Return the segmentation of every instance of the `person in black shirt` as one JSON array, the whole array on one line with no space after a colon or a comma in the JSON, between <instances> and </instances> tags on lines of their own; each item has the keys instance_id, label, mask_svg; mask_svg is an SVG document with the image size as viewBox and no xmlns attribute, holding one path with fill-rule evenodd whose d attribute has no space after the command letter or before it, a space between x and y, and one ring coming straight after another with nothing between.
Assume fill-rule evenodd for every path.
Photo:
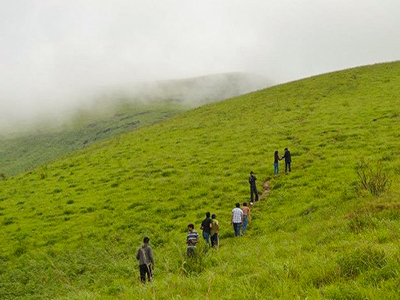
<instances>
[{"instance_id":1,"label":"person in black shirt","mask_svg":"<svg viewBox=\"0 0 400 300\"><path fill-rule=\"evenodd\" d=\"M289 148L285 148L284 151L284 157L283 155L282 159L285 159L285 173L287 173L288 169L290 174L291 170L291 155L289 150L287 149Z\"/></svg>"},{"instance_id":2,"label":"person in black shirt","mask_svg":"<svg viewBox=\"0 0 400 300\"><path fill-rule=\"evenodd\" d=\"M202 221L200 229L204 230L203 231L203 237L207 244L209 245L210 241L211 228L212 220L210 217L210 212L207 212L206 214L206 218Z\"/></svg>"},{"instance_id":3,"label":"person in black shirt","mask_svg":"<svg viewBox=\"0 0 400 300\"><path fill-rule=\"evenodd\" d=\"M248 181L249 181L250 187L251 198L251 202L253 202L253 198L255 198L255 201L258 201L258 193L256 185L256 182L257 178L252 174L254 174L251 170L250 175Z\"/></svg>"}]
</instances>

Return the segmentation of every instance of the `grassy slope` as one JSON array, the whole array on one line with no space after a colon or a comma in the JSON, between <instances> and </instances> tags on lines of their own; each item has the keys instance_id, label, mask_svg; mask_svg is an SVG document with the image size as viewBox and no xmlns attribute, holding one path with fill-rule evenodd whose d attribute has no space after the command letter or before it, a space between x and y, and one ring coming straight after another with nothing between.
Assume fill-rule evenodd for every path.
<instances>
[{"instance_id":1,"label":"grassy slope","mask_svg":"<svg viewBox=\"0 0 400 300\"><path fill-rule=\"evenodd\" d=\"M64 156L70 153L88 146L93 143L113 137L117 136L122 133L131 131L140 127L150 125L170 117L180 112L187 110L188 106L176 103L162 103L146 105L147 104L124 103L122 102L114 107L108 107L109 111L105 111L107 107L100 108L98 112L94 113L90 111L82 111L76 114L70 124L58 127L53 127L49 124L45 125L39 125L35 128L26 130L21 134L15 134L1 138L0 153L0 171L10 176L29 170Z\"/></svg>"},{"instance_id":2,"label":"grassy slope","mask_svg":"<svg viewBox=\"0 0 400 300\"><path fill-rule=\"evenodd\" d=\"M187 299L263 299L286 298L367 299L397 298L400 281L400 208L399 193L400 163L400 63L390 63L337 72L290 83L190 111L164 122L92 146L41 169L0 182L0 215L1 240L0 297L5 298L24 297L29 299L63 297L79 299L101 297ZM250 169L257 172L260 186L263 178L271 178L273 150L290 147L293 158L293 174L270 179L272 190L267 200L257 204L248 235L239 239L233 238L229 222L230 212L235 202L246 200L248 196L247 176ZM216 213L221 224L221 247L219 251L210 251L195 263L184 260L186 223L195 222L197 228L206 210ZM355 164L363 157L375 162L382 161L393 180L391 191L377 198L356 191ZM156 282L143 286L138 284L135 251L144 235L150 235L156 258Z\"/></svg>"},{"instance_id":3,"label":"grassy slope","mask_svg":"<svg viewBox=\"0 0 400 300\"><path fill-rule=\"evenodd\" d=\"M28 171L34 168L59 158L67 154L88 146L93 143L113 137L126 132L164 120L176 114L191 108L239 95L270 85L267 81L254 75L239 73L225 73L185 79L150 82L145 84L134 86L129 90L111 94L101 99L94 106L75 112L70 121L62 126L54 126L52 121L34 126L30 125L20 128L10 127L6 135L2 130L0 134L0 172L8 176L12 176L24 171Z\"/></svg>"}]
</instances>

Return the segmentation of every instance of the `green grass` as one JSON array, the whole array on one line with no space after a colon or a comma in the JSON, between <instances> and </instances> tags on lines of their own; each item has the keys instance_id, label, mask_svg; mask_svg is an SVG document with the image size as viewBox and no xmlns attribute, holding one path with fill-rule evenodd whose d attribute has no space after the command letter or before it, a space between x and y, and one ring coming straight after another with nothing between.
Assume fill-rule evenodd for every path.
<instances>
[{"instance_id":1,"label":"green grass","mask_svg":"<svg viewBox=\"0 0 400 300\"><path fill-rule=\"evenodd\" d=\"M189 108L188 106L177 103L155 103L147 105L138 103L121 102L113 107L107 106L109 110L105 111L106 107L99 107L97 112L83 110L75 115L70 123L60 126L51 125L51 122L44 124L39 124L32 129L25 130L25 132L21 133L8 134L0 138L1 143L0 148L0 171L9 177L34 168L64 156L70 153L88 146L96 142L120 135L122 133L134 130L143 126L147 126L166 119Z\"/></svg>"},{"instance_id":2,"label":"green grass","mask_svg":"<svg viewBox=\"0 0 400 300\"><path fill-rule=\"evenodd\" d=\"M261 86L264 88L271 84L254 75L239 73L225 73L185 79L163 81L139 84L131 87L131 91L123 91L113 92L98 99L92 105L78 110L69 118L58 122L51 118L39 121L35 124L21 124L15 127L0 130L0 178L12 176L25 171L29 171L44 164L60 158L70 153L88 146L93 143L111 138L127 132L165 120L179 113L198 106L243 94L245 91L254 90Z\"/></svg>"},{"instance_id":3,"label":"green grass","mask_svg":"<svg viewBox=\"0 0 400 300\"><path fill-rule=\"evenodd\" d=\"M400 282L400 204L399 197L400 159L400 62L370 66L332 73L297 81L189 111L162 122L91 146L51 164L0 182L0 226L2 235L0 261L0 296L5 299L26 298L106 299L110 298L145 299L397 299ZM254 208L253 221L246 236L235 239L229 223L231 210L235 202L249 200L247 177L250 169L256 173L260 190L263 179L270 179L271 194ZM185 258L186 225L195 222L197 230L206 210L217 214L221 228L221 246L218 251L197 249L203 253L199 259L192 261ZM380 161L392 180L391 190L374 197L359 189L355 167L362 157L374 164ZM150 236L156 259L155 283L140 285L135 253L144 235ZM293 164L293 174L273 177L273 152L284 147L291 149Z\"/></svg>"}]
</instances>

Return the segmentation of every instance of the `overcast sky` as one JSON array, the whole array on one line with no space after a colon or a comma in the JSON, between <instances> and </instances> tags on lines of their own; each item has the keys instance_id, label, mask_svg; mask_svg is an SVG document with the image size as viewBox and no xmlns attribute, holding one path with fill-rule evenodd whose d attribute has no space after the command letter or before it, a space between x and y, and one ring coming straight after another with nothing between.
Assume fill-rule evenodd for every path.
<instances>
[{"instance_id":1,"label":"overcast sky","mask_svg":"<svg viewBox=\"0 0 400 300\"><path fill-rule=\"evenodd\" d=\"M275 83L279 83L326 72L361 65L400 59L400 0L394 0L179 0L53 0L49 1L31 0L0 0L0 116L2 120L29 116L39 109L58 111L71 104L80 101L97 89L129 84L133 82L186 77L226 72L249 72L264 75Z\"/></svg>"}]
</instances>

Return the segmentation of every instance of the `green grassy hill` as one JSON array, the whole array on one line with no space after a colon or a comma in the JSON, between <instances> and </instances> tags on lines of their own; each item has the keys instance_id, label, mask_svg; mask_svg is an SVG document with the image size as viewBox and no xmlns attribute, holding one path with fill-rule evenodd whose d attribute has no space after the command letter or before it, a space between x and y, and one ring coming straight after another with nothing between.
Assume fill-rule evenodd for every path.
<instances>
[{"instance_id":1,"label":"green grassy hill","mask_svg":"<svg viewBox=\"0 0 400 300\"><path fill-rule=\"evenodd\" d=\"M59 126L52 125L52 121L44 122L15 133L0 136L0 173L4 173L7 177L15 175L24 171L28 171L52 161L97 142L117 136L122 133L131 131L141 127L150 125L169 118L174 115L190 108L182 103L156 103L148 104L125 101L120 101L114 106L102 104L96 107L95 111L90 110L82 110L74 115L71 121Z\"/></svg>"},{"instance_id":2,"label":"green grassy hill","mask_svg":"<svg viewBox=\"0 0 400 300\"><path fill-rule=\"evenodd\" d=\"M29 124L0 128L0 173L8 177L34 168L59 158L97 142L167 119L176 114L205 104L215 102L268 86L270 83L261 78L254 75L241 73L226 73L183 79L144 83L116 91L110 90L91 105L76 110L69 120L62 122L52 119L54 116L50 115L45 119L35 124Z\"/></svg>"},{"instance_id":3,"label":"green grassy hill","mask_svg":"<svg viewBox=\"0 0 400 300\"><path fill-rule=\"evenodd\" d=\"M64 298L71 299L308 299L397 299L400 282L400 62L363 67L322 75L282 85L189 111L165 121L107 141L98 143L44 167L0 182L0 226L1 230L0 277L0 298L5 299L23 298L28 299ZM221 246L218 251L197 249L201 254L196 261L187 260L184 255L187 223L194 222L197 230L206 210L217 214L221 227ZM271 194L253 208L253 221L245 236L235 239L230 224L230 214L235 202L249 200L247 177L250 169L256 173L260 190L263 179L269 179ZM375 167L382 161L384 171L392 180L391 188L377 197L361 189L355 169L362 158ZM135 253L145 235L150 237L156 258L155 283L144 285L139 284ZM273 176L273 152L284 147L291 149L293 173L289 175Z\"/></svg>"}]
</instances>

